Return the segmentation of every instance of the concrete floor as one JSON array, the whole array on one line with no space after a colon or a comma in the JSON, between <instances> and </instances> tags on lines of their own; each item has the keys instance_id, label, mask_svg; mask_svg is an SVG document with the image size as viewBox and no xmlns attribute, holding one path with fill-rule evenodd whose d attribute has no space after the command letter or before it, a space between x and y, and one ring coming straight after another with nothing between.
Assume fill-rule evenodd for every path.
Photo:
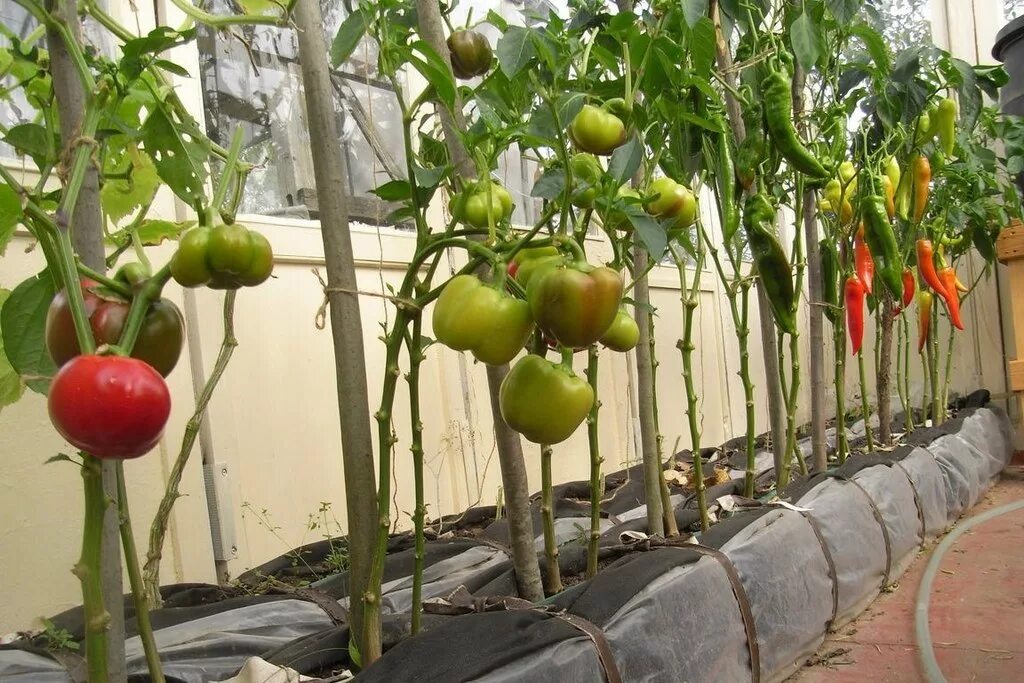
<instances>
[{"instance_id":1,"label":"concrete floor","mask_svg":"<svg viewBox=\"0 0 1024 683\"><path fill-rule=\"evenodd\" d=\"M932 638L939 664L949 683L1024 683L1024 510L1019 510L986 522L960 537L943 559L934 582L929 611ZM883 593L859 618L830 636L805 668L789 679L791 683L906 683L924 681L914 634L915 595L934 545L923 551L891 592ZM971 516L1024 497L1024 465L1020 453L1003 477L967 515Z\"/></svg>"}]
</instances>

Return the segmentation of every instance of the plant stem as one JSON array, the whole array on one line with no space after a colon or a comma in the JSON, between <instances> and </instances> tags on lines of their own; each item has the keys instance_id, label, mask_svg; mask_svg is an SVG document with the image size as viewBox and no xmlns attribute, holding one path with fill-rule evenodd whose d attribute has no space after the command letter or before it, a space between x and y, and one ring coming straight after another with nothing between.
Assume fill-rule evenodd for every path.
<instances>
[{"instance_id":1,"label":"plant stem","mask_svg":"<svg viewBox=\"0 0 1024 683\"><path fill-rule=\"evenodd\" d=\"M650 351L652 395L651 399L656 439L658 467L658 483L662 509L663 523L666 537L672 537L677 536L679 532L671 502L671 494L665 477L664 464L664 437L660 430L660 423L657 398L657 369L660 364L656 356L655 311L652 306L648 311L648 331Z\"/></svg>"},{"instance_id":2,"label":"plant stem","mask_svg":"<svg viewBox=\"0 0 1024 683\"><path fill-rule=\"evenodd\" d=\"M859 377L862 411L865 428L865 435L867 442L867 448L869 452L874 452L874 443L870 423L870 405L868 397L863 348L857 354Z\"/></svg>"},{"instance_id":3,"label":"plant stem","mask_svg":"<svg viewBox=\"0 0 1024 683\"><path fill-rule=\"evenodd\" d=\"M552 595L562 591L558 558L559 553L556 541L554 527L552 477L551 466L552 450L551 445L541 445L542 489L541 509L546 563L546 589L548 594Z\"/></svg>"},{"instance_id":4,"label":"plant stem","mask_svg":"<svg viewBox=\"0 0 1024 683\"><path fill-rule=\"evenodd\" d=\"M84 463L81 469L84 487L85 509L81 557L72 572L80 579L82 591L85 622L85 648L89 683L108 683L107 657L107 630L111 618L104 605L101 582L101 540L107 500L103 487L100 465L101 461L84 453Z\"/></svg>"},{"instance_id":5,"label":"plant stem","mask_svg":"<svg viewBox=\"0 0 1024 683\"><path fill-rule=\"evenodd\" d=\"M931 328L929 336L928 345L930 352L928 359L929 373L932 390L932 409L933 425L943 424L945 417L945 405L942 400L942 391L939 379L939 370L938 319L937 310L933 310L931 318Z\"/></svg>"},{"instance_id":6,"label":"plant stem","mask_svg":"<svg viewBox=\"0 0 1024 683\"><path fill-rule=\"evenodd\" d=\"M835 371L834 380L836 391L836 431L837 457L840 464L844 463L849 453L848 435L846 429L845 396L845 383L846 341L845 324L840 314L833 326L833 338L835 353Z\"/></svg>"},{"instance_id":7,"label":"plant stem","mask_svg":"<svg viewBox=\"0 0 1024 683\"><path fill-rule=\"evenodd\" d=\"M165 537L172 508L179 495L180 482L205 416L207 407L215 389L224 373L237 344L233 325L236 290L227 290L225 294L223 313L223 337L219 352L212 370L196 400L195 409L186 426L180 449L168 477L166 487L150 527L149 542L143 574L146 592L151 605L158 607L162 605L160 590L160 564Z\"/></svg>"},{"instance_id":8,"label":"plant stem","mask_svg":"<svg viewBox=\"0 0 1024 683\"><path fill-rule=\"evenodd\" d=\"M644 498L646 505L647 533L664 537L665 531L660 481L662 465L658 453L654 415L654 384L651 372L651 337L649 322L649 291L647 277L641 277L636 280L634 292L635 309L634 314L640 332L639 341L635 349L637 372L637 391L644 477ZM649 257L638 232L634 234L633 262L634 272L642 272L649 264Z\"/></svg>"},{"instance_id":9,"label":"plant stem","mask_svg":"<svg viewBox=\"0 0 1024 683\"><path fill-rule=\"evenodd\" d=\"M104 274L87 266L80 261L76 261L76 265L77 271L83 276L94 281L103 286L127 298L132 298L132 293L130 287L121 282L108 277Z\"/></svg>"},{"instance_id":10,"label":"plant stem","mask_svg":"<svg viewBox=\"0 0 1024 683\"><path fill-rule=\"evenodd\" d=\"M600 405L598 390L598 364L599 356L597 347L593 344L588 351L587 379L594 393L595 399L587 420L587 427L590 462L590 505L591 521L588 545L586 577L591 579L597 572L600 531L600 504L604 489L601 471L603 460L600 454L598 420Z\"/></svg>"},{"instance_id":11,"label":"plant stem","mask_svg":"<svg viewBox=\"0 0 1024 683\"><path fill-rule=\"evenodd\" d=\"M118 346L127 353L132 349L140 332L151 302L160 298L163 287L171 277L169 261L159 271L146 281L133 298L121 337L118 342Z\"/></svg>"},{"instance_id":12,"label":"plant stem","mask_svg":"<svg viewBox=\"0 0 1024 683\"><path fill-rule=\"evenodd\" d=\"M879 438L883 447L889 446L892 439L892 424L890 392L893 333L893 317L891 311L894 303L888 292L883 287L878 304L878 316L881 338L878 350L879 359L876 368L876 391L879 421Z\"/></svg>"},{"instance_id":13,"label":"plant stem","mask_svg":"<svg viewBox=\"0 0 1024 683\"><path fill-rule=\"evenodd\" d=\"M228 15L213 15L198 8L189 0L171 0L171 2L190 18L196 22L218 29L223 29L233 25L274 25L283 26L288 24L287 12L282 11L281 16L262 15L256 14Z\"/></svg>"},{"instance_id":14,"label":"plant stem","mask_svg":"<svg viewBox=\"0 0 1024 683\"><path fill-rule=\"evenodd\" d=\"M703 265L704 253L703 246L698 236L697 259L692 287L688 287L685 257L673 248L680 284L680 294L683 311L683 335L677 344L682 357L684 385L687 404L687 416L692 452L694 485L702 531L707 531L710 525L710 520L708 515L701 449L701 433L698 412L698 399L693 378L693 366L692 359L695 346L693 339L693 329L695 312L699 302L700 273Z\"/></svg>"},{"instance_id":15,"label":"plant stem","mask_svg":"<svg viewBox=\"0 0 1024 683\"><path fill-rule=\"evenodd\" d=\"M128 575L136 611L136 619L139 636L142 642L150 678L153 683L164 683L164 677L149 615L150 606L146 596L129 512L124 474L123 461L117 461L116 469L121 536Z\"/></svg>"},{"instance_id":16,"label":"plant stem","mask_svg":"<svg viewBox=\"0 0 1024 683\"><path fill-rule=\"evenodd\" d=\"M909 332L909 323L905 314L901 318L901 329L903 340L901 344L903 348L903 384L905 423L906 432L913 431L915 424L910 393L910 381L909 377L910 369L911 343L912 343Z\"/></svg>"},{"instance_id":17,"label":"plant stem","mask_svg":"<svg viewBox=\"0 0 1024 683\"><path fill-rule=\"evenodd\" d=\"M949 402L949 391L952 379L952 362L956 329L951 324L950 327L947 342L942 399L942 405L947 406Z\"/></svg>"},{"instance_id":18,"label":"plant stem","mask_svg":"<svg viewBox=\"0 0 1024 683\"><path fill-rule=\"evenodd\" d=\"M424 526L426 511L424 488L424 453L422 436L423 428L420 411L419 379L421 362L425 358L422 347L422 316L418 316L413 320L411 337L408 348L410 368L406 377L409 391L411 440L410 449L414 470L415 504L413 517L415 536L412 599L411 632L414 636L419 632L421 625L423 572L425 551Z\"/></svg>"}]
</instances>

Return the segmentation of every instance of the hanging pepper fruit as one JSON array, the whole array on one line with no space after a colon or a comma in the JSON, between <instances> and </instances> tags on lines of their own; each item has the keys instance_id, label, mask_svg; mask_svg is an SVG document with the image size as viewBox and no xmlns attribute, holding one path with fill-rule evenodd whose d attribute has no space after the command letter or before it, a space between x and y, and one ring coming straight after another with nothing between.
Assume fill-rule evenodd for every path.
<instances>
[{"instance_id":1,"label":"hanging pepper fruit","mask_svg":"<svg viewBox=\"0 0 1024 683\"><path fill-rule=\"evenodd\" d=\"M889 176L886 175L881 177L881 182L885 200L885 206L887 215L890 221L894 219L896 214L895 195L895 188Z\"/></svg>"},{"instance_id":2,"label":"hanging pepper fruit","mask_svg":"<svg viewBox=\"0 0 1024 683\"><path fill-rule=\"evenodd\" d=\"M793 124L792 111L792 83L790 77L781 70L769 67L769 73L762 82L761 89L765 112L765 121L774 146L782 156L793 168L815 180L827 178L830 173L802 142Z\"/></svg>"},{"instance_id":3,"label":"hanging pepper fruit","mask_svg":"<svg viewBox=\"0 0 1024 683\"><path fill-rule=\"evenodd\" d=\"M897 298L902 295L902 276L903 264L898 243L891 225L886 216L882 197L876 194L864 196L861 202L861 211L865 226L864 240L869 248L876 272L893 297Z\"/></svg>"},{"instance_id":4,"label":"hanging pepper fruit","mask_svg":"<svg viewBox=\"0 0 1024 683\"><path fill-rule=\"evenodd\" d=\"M719 116L717 120L722 132L717 135L718 169L716 176L718 196L720 197L721 219L725 244L730 245L734 236L738 230L741 222L740 210L736 195L736 186L732 178L737 174L734 165L731 144L731 136L724 133L727 127L723 118ZM749 131L748 138L755 132Z\"/></svg>"},{"instance_id":5,"label":"hanging pepper fruit","mask_svg":"<svg viewBox=\"0 0 1024 683\"><path fill-rule=\"evenodd\" d=\"M960 311L959 293L956 287L956 273L954 268L947 266L939 271L938 274L945 288L945 295L944 297L951 322L957 329L964 330L964 326L962 322Z\"/></svg>"},{"instance_id":6,"label":"hanging pepper fruit","mask_svg":"<svg viewBox=\"0 0 1024 683\"><path fill-rule=\"evenodd\" d=\"M913 300L916 286L916 280L911 270L908 269L904 270L902 275L903 285L903 297L902 295L901 305L903 309L907 308Z\"/></svg>"},{"instance_id":7,"label":"hanging pepper fruit","mask_svg":"<svg viewBox=\"0 0 1024 683\"><path fill-rule=\"evenodd\" d=\"M961 282L958 276L955 276L955 287L957 291L962 292L966 292L970 290L965 284Z\"/></svg>"},{"instance_id":8,"label":"hanging pepper fruit","mask_svg":"<svg viewBox=\"0 0 1024 683\"><path fill-rule=\"evenodd\" d=\"M599 340L601 344L615 351L622 352L628 351L635 347L639 340L639 328L634 318L627 311L620 309L611 325Z\"/></svg>"},{"instance_id":9,"label":"hanging pepper fruit","mask_svg":"<svg viewBox=\"0 0 1024 683\"><path fill-rule=\"evenodd\" d=\"M569 127L569 135L579 149L593 154L604 155L611 154L613 150L625 143L626 139L626 129L622 120L605 108L602 108L586 103L574 118Z\"/></svg>"},{"instance_id":10,"label":"hanging pepper fruit","mask_svg":"<svg viewBox=\"0 0 1024 683\"><path fill-rule=\"evenodd\" d=\"M529 280L543 269L556 266L564 260L557 248L553 246L525 248L516 254L513 260L508 266L508 275L514 278L524 288L528 286Z\"/></svg>"},{"instance_id":11,"label":"hanging pepper fruit","mask_svg":"<svg viewBox=\"0 0 1024 683\"><path fill-rule=\"evenodd\" d=\"M745 190L750 190L755 180L760 166L766 156L766 142L762 128L760 124L761 118L760 105L753 105L757 108L749 113L749 118L757 123L746 128L746 136L737 149L735 164L736 177L741 187ZM748 119L748 112L744 112L744 119Z\"/></svg>"},{"instance_id":12,"label":"hanging pepper fruit","mask_svg":"<svg viewBox=\"0 0 1024 683\"><path fill-rule=\"evenodd\" d=\"M660 177L652 182L648 187L646 195L653 198L646 203L647 211L652 215L659 218L675 218L679 227L688 227L696 220L697 204L695 195L684 185L666 177Z\"/></svg>"},{"instance_id":13,"label":"hanging pepper fruit","mask_svg":"<svg viewBox=\"0 0 1024 683\"><path fill-rule=\"evenodd\" d=\"M531 442L550 445L560 443L573 434L589 413L595 400L594 392L589 383L573 373L572 369L566 365L553 363L537 355L531 354L519 360L508 373L502 382L499 393L500 412L507 425L521 434Z\"/></svg>"},{"instance_id":14,"label":"hanging pepper fruit","mask_svg":"<svg viewBox=\"0 0 1024 683\"><path fill-rule=\"evenodd\" d=\"M918 269L922 278L928 285L934 291L942 297L946 297L945 287L935 269L934 262L933 248L931 240L925 239L919 239L916 243L916 254Z\"/></svg>"},{"instance_id":15,"label":"hanging pepper fruit","mask_svg":"<svg viewBox=\"0 0 1024 683\"><path fill-rule=\"evenodd\" d=\"M919 291L917 295L918 321L919 328L918 353L922 353L929 336L931 313L933 298L932 294L926 291Z\"/></svg>"},{"instance_id":16,"label":"hanging pepper fruit","mask_svg":"<svg viewBox=\"0 0 1024 683\"><path fill-rule=\"evenodd\" d=\"M913 200L914 210L913 219L915 223L920 223L924 215L929 196L929 186L931 178L931 165L927 157L918 154L912 158L911 165L913 180Z\"/></svg>"},{"instance_id":17,"label":"hanging pepper fruit","mask_svg":"<svg viewBox=\"0 0 1024 683\"><path fill-rule=\"evenodd\" d=\"M468 183L463 191L453 196L449 204L449 210L454 218L477 228L488 228L491 220L497 224L509 219L514 207L512 198L508 191L500 184L492 180L486 180Z\"/></svg>"},{"instance_id":18,"label":"hanging pepper fruit","mask_svg":"<svg viewBox=\"0 0 1024 683\"><path fill-rule=\"evenodd\" d=\"M837 323L839 310L838 283L839 268L838 263L838 256L834 246L826 239L819 241L822 283L822 293L825 315L833 324Z\"/></svg>"},{"instance_id":19,"label":"hanging pepper fruit","mask_svg":"<svg viewBox=\"0 0 1024 683\"><path fill-rule=\"evenodd\" d=\"M851 351L854 356L860 351L862 345L864 332L865 292L863 284L857 276L850 276L845 283L845 301L848 331L851 342Z\"/></svg>"},{"instance_id":20,"label":"hanging pepper fruit","mask_svg":"<svg viewBox=\"0 0 1024 683\"><path fill-rule=\"evenodd\" d=\"M585 347L599 340L612 324L619 309L623 290L623 280L617 272L607 267L596 267L580 262L572 264L564 264L544 271L531 279L527 291L530 309L537 325L563 345L574 348Z\"/></svg>"},{"instance_id":21,"label":"hanging pepper fruit","mask_svg":"<svg viewBox=\"0 0 1024 683\"><path fill-rule=\"evenodd\" d=\"M933 136L930 117L927 112L924 112L916 119L914 132L915 138L915 143L917 147L922 147L927 144L932 140Z\"/></svg>"},{"instance_id":22,"label":"hanging pepper fruit","mask_svg":"<svg viewBox=\"0 0 1024 683\"><path fill-rule=\"evenodd\" d=\"M213 226L199 226L186 231L179 240L178 247L170 262L170 271L176 282L184 287L196 287L204 285L214 289L236 289L243 286L255 286L269 278L273 269L273 252L270 244L264 236L239 224Z\"/></svg>"},{"instance_id":23,"label":"hanging pepper fruit","mask_svg":"<svg viewBox=\"0 0 1024 683\"><path fill-rule=\"evenodd\" d=\"M901 177L901 171L898 161L891 155L886 161L884 167L884 174L889 180L893 188L899 188Z\"/></svg>"},{"instance_id":24,"label":"hanging pepper fruit","mask_svg":"<svg viewBox=\"0 0 1024 683\"><path fill-rule=\"evenodd\" d=\"M508 363L516 356L526 343L534 327L528 304L482 282L476 276L466 274L454 276L445 286L435 305L432 318L433 331L438 341L455 350L470 350L479 361L496 365Z\"/></svg>"},{"instance_id":25,"label":"hanging pepper fruit","mask_svg":"<svg viewBox=\"0 0 1024 683\"><path fill-rule=\"evenodd\" d=\"M593 208L599 192L599 188L604 172L599 162L595 156L585 152L576 154L569 160L574 184L574 191L571 202L576 207L586 209Z\"/></svg>"},{"instance_id":26,"label":"hanging pepper fruit","mask_svg":"<svg viewBox=\"0 0 1024 683\"><path fill-rule=\"evenodd\" d=\"M475 30L456 30L447 39L453 73L458 78L463 80L482 75L488 71L493 61L493 55L492 50L485 36Z\"/></svg>"},{"instance_id":27,"label":"hanging pepper fruit","mask_svg":"<svg viewBox=\"0 0 1024 683\"><path fill-rule=\"evenodd\" d=\"M855 237L854 242L854 256L855 270L857 277L861 280L867 294L871 294L873 290L874 263L872 257L870 249L864 240L864 228L862 224Z\"/></svg>"},{"instance_id":28,"label":"hanging pepper fruit","mask_svg":"<svg viewBox=\"0 0 1024 683\"><path fill-rule=\"evenodd\" d=\"M952 155L954 150L956 122L958 111L957 102L951 98L945 98L939 103L937 111L938 125L938 134L941 151L947 156Z\"/></svg>"},{"instance_id":29,"label":"hanging pepper fruit","mask_svg":"<svg viewBox=\"0 0 1024 683\"><path fill-rule=\"evenodd\" d=\"M775 218L775 210L765 195L757 194L749 197L745 205L743 220L751 250L762 286L771 306L777 327L784 332L794 335L796 328L795 314L796 298L789 261L771 227Z\"/></svg>"}]
</instances>

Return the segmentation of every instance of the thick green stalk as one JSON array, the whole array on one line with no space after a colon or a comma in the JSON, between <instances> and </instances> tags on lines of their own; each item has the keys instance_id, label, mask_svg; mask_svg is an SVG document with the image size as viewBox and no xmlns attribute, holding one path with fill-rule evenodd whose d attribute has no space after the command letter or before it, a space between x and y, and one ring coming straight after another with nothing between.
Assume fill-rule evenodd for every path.
<instances>
[{"instance_id":1,"label":"thick green stalk","mask_svg":"<svg viewBox=\"0 0 1024 683\"><path fill-rule=\"evenodd\" d=\"M901 316L901 325L900 329L902 334L901 346L903 350L903 362L902 383L905 419L905 427L907 432L913 431L915 425L910 393L910 380L909 376L910 370L911 342L909 331L909 323L905 314Z\"/></svg>"},{"instance_id":2,"label":"thick green stalk","mask_svg":"<svg viewBox=\"0 0 1024 683\"><path fill-rule=\"evenodd\" d=\"M410 369L406 377L409 389L411 436L410 450L413 462L415 493L415 505L413 517L415 533L414 567L413 574L411 630L413 635L419 633L422 607L422 588L425 547L424 528L426 509L424 490L424 452L422 440L423 426L421 419L420 408L419 382L420 366L425 357L422 348L422 316L417 316L413 321L408 351L410 360Z\"/></svg>"},{"instance_id":3,"label":"thick green stalk","mask_svg":"<svg viewBox=\"0 0 1024 683\"><path fill-rule=\"evenodd\" d=\"M146 594L130 519L124 475L123 461L117 461L116 468L118 499L119 523L129 581L136 610L136 619L139 635L142 642L150 678L153 683L161 683L165 681L149 615L150 607Z\"/></svg>"},{"instance_id":4,"label":"thick green stalk","mask_svg":"<svg viewBox=\"0 0 1024 683\"><path fill-rule=\"evenodd\" d=\"M845 381L846 341L845 324L840 315L833 325L833 337L835 353L835 371L834 380L836 392L836 430L837 456L840 464L845 461L849 453L849 447L846 426L845 399Z\"/></svg>"},{"instance_id":5,"label":"thick green stalk","mask_svg":"<svg viewBox=\"0 0 1024 683\"><path fill-rule=\"evenodd\" d=\"M559 552L555 536L553 510L553 488L551 467L552 449L550 445L541 445L542 487L541 512L542 516L544 543L546 562L546 587L548 594L555 594L562 591L562 587L558 562Z\"/></svg>"},{"instance_id":6,"label":"thick green stalk","mask_svg":"<svg viewBox=\"0 0 1024 683\"><path fill-rule=\"evenodd\" d=\"M896 385L900 404L906 412L907 408L907 398L903 383L903 365L904 343L903 316L901 315L899 320L896 325L897 336L896 341L896 350L897 354L896 363Z\"/></svg>"},{"instance_id":7,"label":"thick green stalk","mask_svg":"<svg viewBox=\"0 0 1024 683\"><path fill-rule=\"evenodd\" d=\"M934 426L934 416L932 413L932 403L931 394L934 388L932 382L930 368L931 344L926 341L921 358L923 377L922 403L921 408L926 424L930 421ZM933 312L933 318L935 313Z\"/></svg>"},{"instance_id":8,"label":"thick green stalk","mask_svg":"<svg viewBox=\"0 0 1024 683\"><path fill-rule=\"evenodd\" d=\"M101 540L107 501L103 488L100 465L101 461L84 453L84 463L81 469L85 498L85 511L83 523L83 538L81 556L72 571L80 580L83 597L85 649L89 683L107 683L107 632L110 616L104 605L101 581Z\"/></svg>"},{"instance_id":9,"label":"thick green stalk","mask_svg":"<svg viewBox=\"0 0 1024 683\"><path fill-rule=\"evenodd\" d=\"M801 475L806 476L808 472L803 452L796 447L796 412L801 382L801 371L799 341L799 333L798 328L790 337L789 353L790 357L791 377L788 394L784 391L786 415L786 441L784 453L784 467L777 479L777 486L780 490L789 484L792 461L791 457L795 454L800 470ZM794 287L797 294L801 292L805 266L803 254L802 225L805 202L801 201L797 203L792 260L795 265L795 278ZM796 196L803 198L803 178L798 175ZM783 374L782 344L779 343L779 357L780 375Z\"/></svg>"},{"instance_id":10,"label":"thick green stalk","mask_svg":"<svg viewBox=\"0 0 1024 683\"><path fill-rule=\"evenodd\" d=\"M651 398L655 435L657 459L659 464L658 469L658 483L660 494L665 537L672 537L677 536L679 532L671 502L671 494L665 477L664 462L664 437L660 429L660 422L657 397L657 369L660 365L656 353L655 316L655 311L652 306L648 311L648 321L651 373Z\"/></svg>"},{"instance_id":11,"label":"thick green stalk","mask_svg":"<svg viewBox=\"0 0 1024 683\"><path fill-rule=\"evenodd\" d=\"M954 347L955 329L951 324L950 327L947 342L945 361L944 377L942 397L942 405L948 405L949 399L949 394L952 378L952 362Z\"/></svg>"},{"instance_id":12,"label":"thick green stalk","mask_svg":"<svg viewBox=\"0 0 1024 683\"><path fill-rule=\"evenodd\" d=\"M699 240L693 287L688 287L685 256L673 248L680 284L680 294L684 317L683 335L677 344L682 356L684 386L687 404L687 415L692 451L694 485L702 531L707 531L710 525L706 496L702 459L700 454L701 446L701 433L698 412L698 398L693 378L693 364L692 359L695 348L693 336L694 315L699 302L700 275L704 258L704 250Z\"/></svg>"},{"instance_id":13,"label":"thick green stalk","mask_svg":"<svg viewBox=\"0 0 1024 683\"><path fill-rule=\"evenodd\" d=\"M586 577L591 579L597 572L600 531L600 504L604 491L601 469L603 462L600 452L599 442L598 415L600 404L598 389L598 348L593 344L588 351L588 365L586 373L588 381L594 392L595 399L587 420L587 427L590 462L590 505L591 521L588 547Z\"/></svg>"},{"instance_id":14,"label":"thick green stalk","mask_svg":"<svg viewBox=\"0 0 1024 683\"><path fill-rule=\"evenodd\" d=\"M158 608L162 603L160 592L160 564L165 537L172 508L179 496L180 482L205 416L207 407L237 345L233 325L236 290L227 290L225 294L223 313L224 332L220 349L212 370L195 402L195 409L186 426L179 452L169 474L165 490L151 524L146 561L143 569L145 586L150 604Z\"/></svg>"},{"instance_id":15,"label":"thick green stalk","mask_svg":"<svg viewBox=\"0 0 1024 683\"><path fill-rule=\"evenodd\" d=\"M857 354L859 377L862 411L865 428L865 434L867 442L867 448L869 452L874 452L874 444L870 421L871 414L869 401L867 393L866 375L863 348Z\"/></svg>"},{"instance_id":16,"label":"thick green stalk","mask_svg":"<svg viewBox=\"0 0 1024 683\"><path fill-rule=\"evenodd\" d=\"M944 422L946 412L942 397L942 390L939 378L939 368L938 321L939 317L934 309L931 318L931 327L928 344L930 349L929 362L929 372L932 389L932 403L933 425L938 425Z\"/></svg>"},{"instance_id":17,"label":"thick green stalk","mask_svg":"<svg viewBox=\"0 0 1024 683\"><path fill-rule=\"evenodd\" d=\"M664 536L665 532L661 484L663 464L658 455L653 405L654 397L654 384L652 376L650 318L647 308L649 304L649 290L647 277L641 277L636 280L634 289L635 317L640 333L638 344L635 349L637 372L637 393L644 479L644 499L646 503L647 532L651 535ZM649 257L638 232L634 235L633 258L634 272L642 272L649 263Z\"/></svg>"}]
</instances>

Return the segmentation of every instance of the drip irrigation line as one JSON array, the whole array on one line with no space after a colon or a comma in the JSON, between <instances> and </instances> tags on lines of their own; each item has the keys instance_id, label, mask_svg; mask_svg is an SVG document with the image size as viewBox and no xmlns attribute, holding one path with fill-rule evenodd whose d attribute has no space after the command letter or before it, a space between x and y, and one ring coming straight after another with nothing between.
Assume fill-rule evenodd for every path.
<instances>
[{"instance_id":1,"label":"drip irrigation line","mask_svg":"<svg viewBox=\"0 0 1024 683\"><path fill-rule=\"evenodd\" d=\"M1024 500L1020 500L993 509L970 519L958 526L944 538L933 553L926 568L917 594L915 610L915 633L925 677L928 683L947 683L936 658L929 628L929 607L932 585L944 555L960 536L978 525L1005 514L1024 508Z\"/></svg>"}]
</instances>

